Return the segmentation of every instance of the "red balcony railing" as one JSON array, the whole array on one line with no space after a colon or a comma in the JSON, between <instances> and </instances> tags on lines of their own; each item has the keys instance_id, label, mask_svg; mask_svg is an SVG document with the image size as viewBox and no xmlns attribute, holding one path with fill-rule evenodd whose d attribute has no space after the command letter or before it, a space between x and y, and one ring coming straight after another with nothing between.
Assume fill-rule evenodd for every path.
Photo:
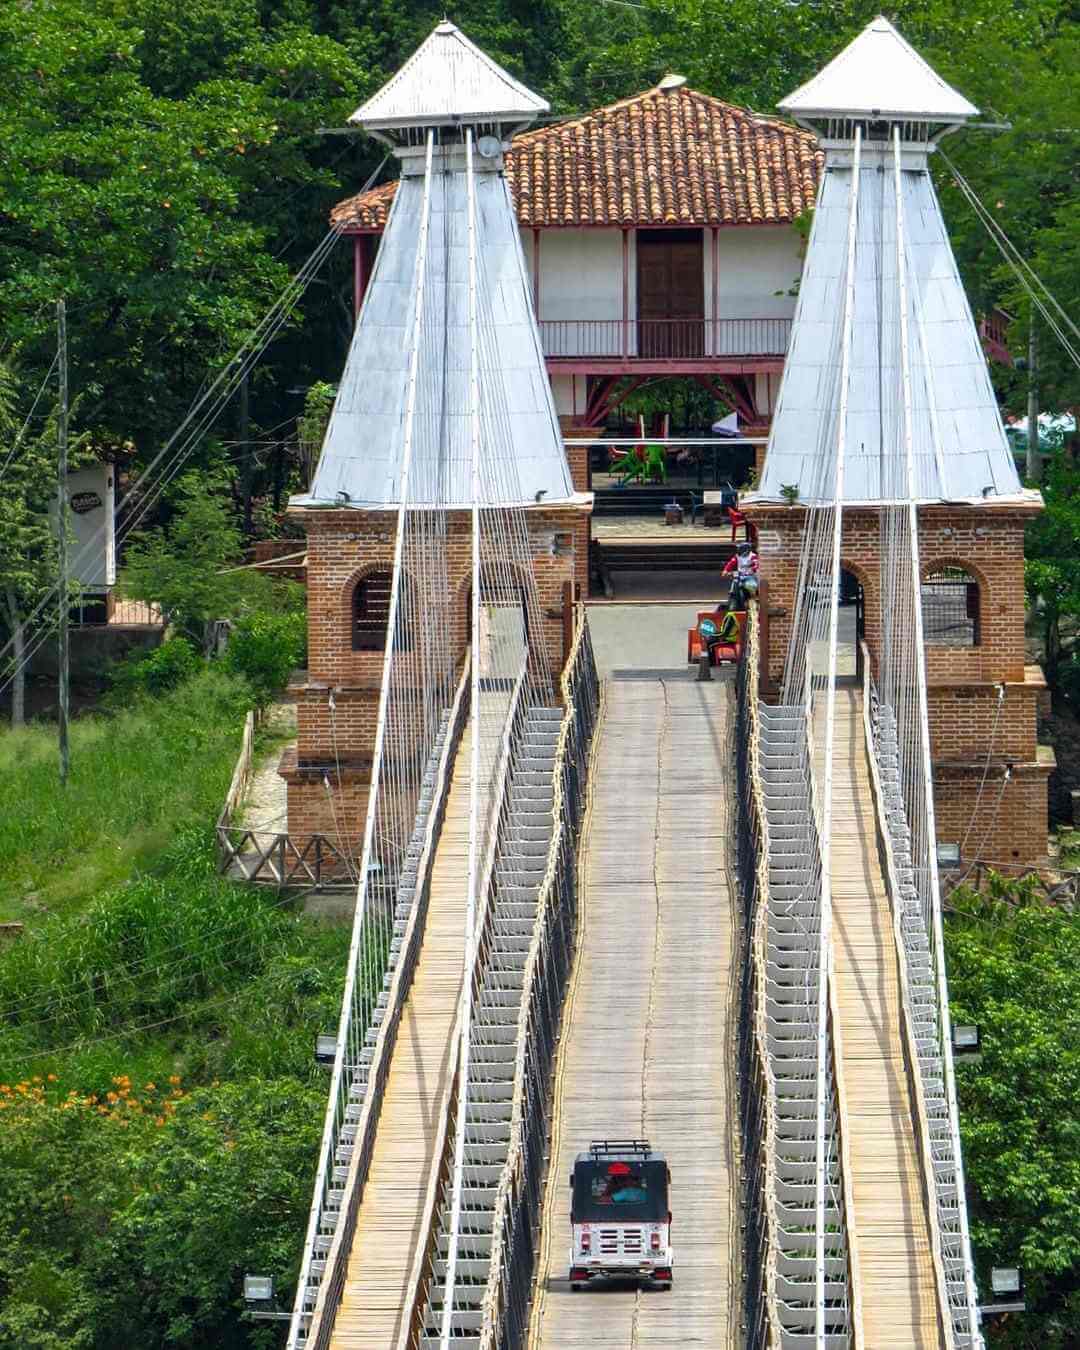
<instances>
[{"instance_id":1,"label":"red balcony railing","mask_svg":"<svg viewBox=\"0 0 1080 1350\"><path fill-rule=\"evenodd\" d=\"M618 319L542 319L539 325L545 356L557 359L601 358L608 359L684 361L723 357L784 356L792 327L790 318L723 318L707 319L622 320Z\"/></svg>"}]
</instances>

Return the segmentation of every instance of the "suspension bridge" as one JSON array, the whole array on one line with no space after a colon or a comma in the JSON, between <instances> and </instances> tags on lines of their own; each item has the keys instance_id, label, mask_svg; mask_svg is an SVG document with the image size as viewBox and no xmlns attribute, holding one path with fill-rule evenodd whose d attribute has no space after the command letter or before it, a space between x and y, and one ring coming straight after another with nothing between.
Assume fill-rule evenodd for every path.
<instances>
[{"instance_id":1,"label":"suspension bridge","mask_svg":"<svg viewBox=\"0 0 1080 1350\"><path fill-rule=\"evenodd\" d=\"M560 579L559 512L575 508L500 158L510 131L547 107L444 22L355 120L390 143L403 171L314 482L298 508L376 517L393 552L355 924L325 1126L288 1346L492 1350L504 1347L981 1347L964 1193L941 928L920 590L920 506L941 500L1011 498L1020 492L926 167L933 140L974 113L881 18L784 107L821 133L827 159L759 501L797 483L801 542L787 611L750 601L736 679L707 682L642 670L599 680L584 606L551 613L552 578ZM576 1151L610 1136L651 1137L671 1165L675 1287L574 1294L568 1286L568 1174ZM847 512L874 509L880 604L874 645L843 661L839 598Z\"/></svg>"}]
</instances>

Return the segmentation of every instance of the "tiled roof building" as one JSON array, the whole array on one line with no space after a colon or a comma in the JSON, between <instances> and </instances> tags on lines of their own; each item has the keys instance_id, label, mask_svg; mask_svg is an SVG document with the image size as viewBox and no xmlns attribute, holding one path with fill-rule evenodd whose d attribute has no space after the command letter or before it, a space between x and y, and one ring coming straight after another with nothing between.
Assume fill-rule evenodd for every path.
<instances>
[{"instance_id":1,"label":"tiled roof building","mask_svg":"<svg viewBox=\"0 0 1080 1350\"><path fill-rule=\"evenodd\" d=\"M517 136L506 156L506 171L521 226L532 229L593 226L679 227L789 223L813 205L823 157L814 135L778 119L762 116L683 86L653 89L571 120ZM333 222L347 231L382 231L397 184L389 183L343 201L332 211Z\"/></svg>"}]
</instances>

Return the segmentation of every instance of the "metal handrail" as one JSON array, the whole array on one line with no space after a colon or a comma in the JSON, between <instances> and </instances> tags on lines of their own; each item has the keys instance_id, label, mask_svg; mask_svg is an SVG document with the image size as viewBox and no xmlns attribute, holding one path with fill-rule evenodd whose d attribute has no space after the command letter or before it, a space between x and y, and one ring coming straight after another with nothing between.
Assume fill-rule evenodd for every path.
<instances>
[{"instance_id":1,"label":"metal handrail","mask_svg":"<svg viewBox=\"0 0 1080 1350\"><path fill-rule=\"evenodd\" d=\"M917 1124L916 1139L919 1147L924 1195L930 1229L939 1317L943 1323L942 1334L952 1344L982 1345L973 1300L974 1279L967 1222L958 1116L955 1096L946 1091L950 1157L944 1161L957 1195L958 1220L955 1230L944 1223L944 1206L935 1170L934 1144L930 1137L924 1066L912 1025L913 1009L909 963L911 958L904 937L899 875L878 764L879 746L873 710L879 702L871 672L869 652L863 641L864 722L867 758L875 802L879 847L883 855L886 889L890 903L901 1004L905 1069ZM942 1062L942 1073L948 1085L951 1075L951 1045L947 1039L948 996L944 981L944 956L940 941L926 931L928 946L935 952L932 979L937 1002L937 1049ZM964 1270L965 1298L961 1306L951 1296L946 1268L946 1232L959 1244ZM958 1318L967 1324L958 1332L966 1341L956 1342Z\"/></svg>"},{"instance_id":2,"label":"metal handrail","mask_svg":"<svg viewBox=\"0 0 1080 1350\"><path fill-rule=\"evenodd\" d=\"M858 1259L853 1184L851 1175L846 1086L842 1069L842 1041L835 975L835 948L830 936L824 947L826 1053L830 1069L834 1131L838 1139L844 1221L846 1262L848 1267L849 1303L852 1342L856 1350L863 1344L861 1301L861 1282ZM813 817L820 831L822 818L819 808L813 770L814 753L812 673L808 663L805 681L805 730L807 750L807 789L813 808Z\"/></svg>"},{"instance_id":3,"label":"metal handrail","mask_svg":"<svg viewBox=\"0 0 1080 1350\"><path fill-rule=\"evenodd\" d=\"M373 1146L382 1097L401 1012L409 989L423 933L426 916L431 867L450 783L455 752L468 707L470 659L467 655L455 695L439 759L435 789L418 866L415 896L374 1049L366 1090L344 1186L343 1200L304 1344L308 1347L328 1344L341 1295L350 1244ZM287 1350L298 1347L303 1330L305 1291L310 1281L317 1235L333 1178L333 1163L342 1129L349 1092L342 1048L356 1032L351 1025L353 1005L347 988L339 1033L339 1052L335 1061L296 1296L287 1342ZM357 926L362 928L363 914L357 917Z\"/></svg>"},{"instance_id":4,"label":"metal handrail","mask_svg":"<svg viewBox=\"0 0 1080 1350\"><path fill-rule=\"evenodd\" d=\"M512 763L520 716L528 705L522 701L530 660L530 650L526 648L506 713L492 797L494 802L487 821L487 835L481 857L480 881L477 885L474 940L471 945L471 959L463 972L460 1005L454 1034L457 1041L457 1117L450 1174L451 1196L451 1220L444 1295L444 1337L448 1337L452 1319L463 1178L467 1097L470 1074L470 1036L482 994L482 982L490 952L490 929L494 915L493 897L496 859L501 836L509 815L509 797L512 784ZM480 711L477 707L474 711L473 736L478 738L480 731ZM417 1307L426 1299L427 1285L417 1290Z\"/></svg>"},{"instance_id":5,"label":"metal handrail","mask_svg":"<svg viewBox=\"0 0 1080 1350\"><path fill-rule=\"evenodd\" d=\"M539 1214L540 1182L548 1112L541 1108L553 1057L560 998L552 998L552 985L566 982L577 900L573 882L573 862L588 747L595 721L598 698L598 680L583 606L577 605L575 634L561 680L564 715L556 748L553 772L553 833L538 896L537 913L524 972L522 999L518 1018L509 1147L496 1192L488 1282L482 1303L481 1350L494 1350L497 1345L518 1343L519 1335L507 1335L507 1314L513 1315L517 1334L525 1325L531 1271L523 1270L530 1254L522 1249L521 1234L531 1234L532 1222ZM553 930L560 922L563 930L561 944ZM528 1205L532 1214L521 1213Z\"/></svg>"},{"instance_id":6,"label":"metal handrail","mask_svg":"<svg viewBox=\"0 0 1080 1350\"><path fill-rule=\"evenodd\" d=\"M747 1149L747 1123L752 1083L744 1083L743 1122L744 1151L758 1157L762 1174L764 1233L763 1289L756 1290L750 1280L746 1282L748 1346L780 1346L782 1339L776 1287L776 1257L780 1247L776 1221L777 1089L768 1048L766 951L768 946L769 832L759 770L760 760L759 669L760 623L757 603L749 602L740 673L738 712L745 734L737 736L743 780L738 794L741 811L747 811L746 829L753 861L749 879L752 893L745 897L751 920L747 938L750 959L743 965L748 983L744 989L744 1024L753 1028L750 1038L754 1076L762 1088L754 1103L759 1106L764 1148ZM755 1293L762 1296L754 1307Z\"/></svg>"},{"instance_id":7,"label":"metal handrail","mask_svg":"<svg viewBox=\"0 0 1080 1350\"><path fill-rule=\"evenodd\" d=\"M699 360L714 357L750 356L776 357L785 355L789 343L793 320L783 316L743 317L696 317L659 319L613 318L563 318L539 319L538 324L544 355L550 359L598 358L640 360Z\"/></svg>"},{"instance_id":8,"label":"metal handrail","mask_svg":"<svg viewBox=\"0 0 1080 1350\"><path fill-rule=\"evenodd\" d=\"M767 1200L759 1213L752 1188L747 1190L747 1258L757 1257L760 1280L746 1280L746 1322L749 1348L783 1344L782 1299L779 1292L777 1261L786 1240L778 1221L776 1160L783 1148L777 1130L777 1083L768 1040L769 828L762 784L760 698L758 659L760 624L757 602L750 603L739 676L737 746L740 815L738 860L746 923L740 1070L743 1083L743 1155L758 1172L758 1183ZM851 1233L853 1206L844 1105L836 1039L836 1014L831 987L825 1008L827 1110L841 1174L840 1193L826 1177L830 1198L827 1213L836 1212L847 1274L844 1306L853 1346L861 1345L861 1301L858 1265ZM812 770L813 738L808 702L804 712L805 754L802 767L807 776L808 805L814 813ZM825 1332L818 1330L815 1343L823 1345ZM828 1167L828 1158L817 1157L817 1165Z\"/></svg>"}]
</instances>

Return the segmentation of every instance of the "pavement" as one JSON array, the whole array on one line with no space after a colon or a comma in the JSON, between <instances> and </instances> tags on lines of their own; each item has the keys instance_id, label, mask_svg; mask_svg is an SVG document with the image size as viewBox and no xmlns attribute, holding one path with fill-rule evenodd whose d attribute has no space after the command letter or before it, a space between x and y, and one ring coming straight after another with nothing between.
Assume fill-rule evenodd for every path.
<instances>
[{"instance_id":1,"label":"pavement","mask_svg":"<svg viewBox=\"0 0 1080 1350\"><path fill-rule=\"evenodd\" d=\"M715 607L718 596L697 597L675 603L649 604L589 603L588 618L599 676L604 678L621 671L660 671L690 678L696 676L696 668L686 662L687 629L694 624L698 609Z\"/></svg>"}]
</instances>

